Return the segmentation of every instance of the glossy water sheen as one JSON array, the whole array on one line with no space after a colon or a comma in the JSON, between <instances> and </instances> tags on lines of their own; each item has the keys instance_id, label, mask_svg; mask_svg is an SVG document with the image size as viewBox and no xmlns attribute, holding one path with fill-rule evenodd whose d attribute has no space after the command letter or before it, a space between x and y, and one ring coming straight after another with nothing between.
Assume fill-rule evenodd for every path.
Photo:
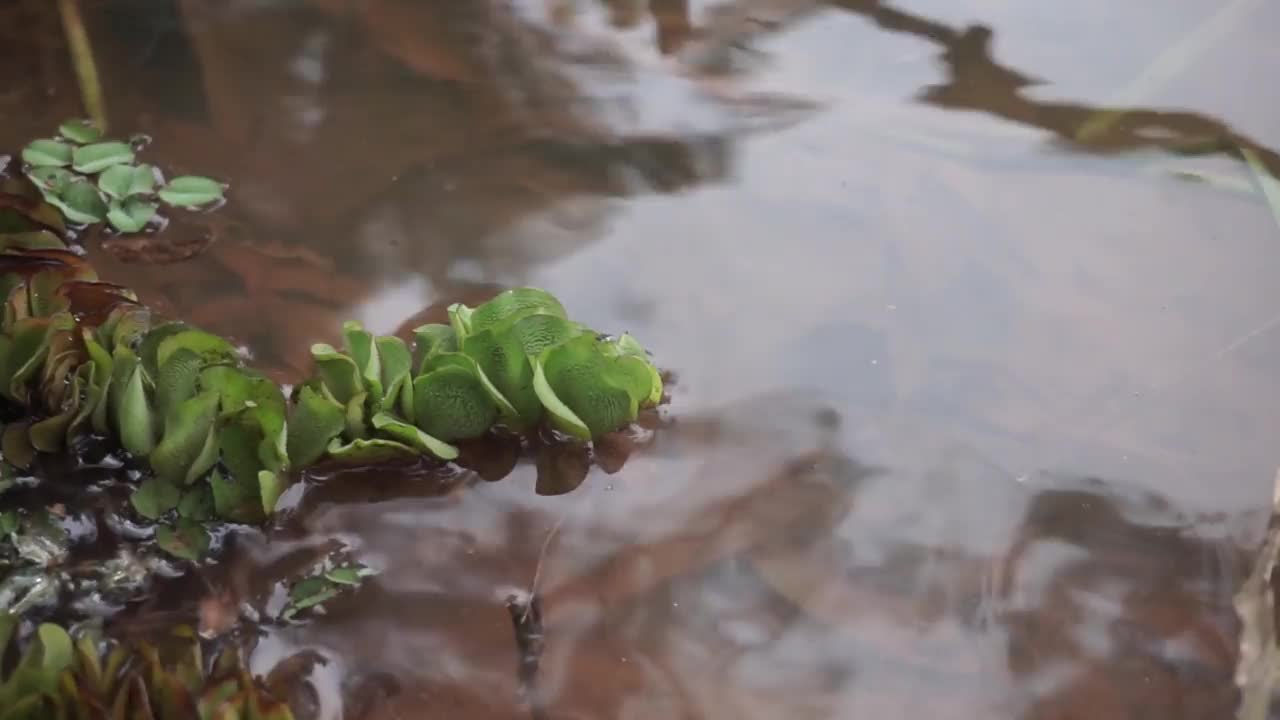
<instances>
[{"instance_id":1,"label":"glossy water sheen","mask_svg":"<svg viewBox=\"0 0 1280 720\"><path fill-rule=\"evenodd\" d=\"M1173 145L1243 144L1280 172L1280 90L1264 69L1279 66L1280 5L1259 1L1109 3L750 0L728 3L457 0L312 0L308 2L131 0L89 13L116 128L149 132L163 163L232 180L231 204L211 221L214 244L194 261L166 266L120 263L148 248L93 249L107 279L135 285L146 300L243 342L284 381L299 377L311 341L334 341L346 316L386 333L511 284L543 285L592 326L635 333L677 377L667 426L616 475L597 470L573 494L537 497L531 466L498 483L380 473L331 478L303 496L286 534L242 554L252 568L304 543L339 537L384 573L363 592L316 624L265 638L254 659L257 670L308 647L330 660L315 671L317 716L529 718L518 692L517 651L505 599L537 582L544 603L545 649L531 702L548 718L1228 718L1237 628L1230 608L1269 499L1280 413L1280 231L1242 162L1227 153L1183 157ZM9 147L79 111L55 16L28 2L13 13L44 42L9 42L0 135ZM1133 110L1082 143L1080 128L1105 109ZM1235 181L1190 183L1181 170Z\"/></svg>"}]
</instances>

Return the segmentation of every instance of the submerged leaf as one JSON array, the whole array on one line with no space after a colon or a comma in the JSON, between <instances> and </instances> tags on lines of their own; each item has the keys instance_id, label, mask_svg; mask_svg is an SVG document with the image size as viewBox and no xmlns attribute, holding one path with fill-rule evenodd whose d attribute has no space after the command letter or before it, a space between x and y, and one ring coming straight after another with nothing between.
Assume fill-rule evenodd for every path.
<instances>
[{"instance_id":1,"label":"submerged leaf","mask_svg":"<svg viewBox=\"0 0 1280 720\"><path fill-rule=\"evenodd\" d=\"M210 539L203 527L197 523L183 518L174 526L163 525L157 528L156 533L157 543L161 549L178 558L196 562L208 551Z\"/></svg>"},{"instance_id":2,"label":"submerged leaf","mask_svg":"<svg viewBox=\"0 0 1280 720\"><path fill-rule=\"evenodd\" d=\"M38 167L62 167L71 164L73 153L73 146L59 140L39 139L28 144L22 151L22 158L27 164Z\"/></svg>"},{"instance_id":3,"label":"submerged leaf","mask_svg":"<svg viewBox=\"0 0 1280 720\"><path fill-rule=\"evenodd\" d=\"M110 142L99 142L75 148L72 154L72 165L76 171L87 174L95 174L112 166L132 162L134 158L133 148L127 143L112 141Z\"/></svg>"},{"instance_id":4,"label":"submerged leaf","mask_svg":"<svg viewBox=\"0 0 1280 720\"><path fill-rule=\"evenodd\" d=\"M130 497L131 504L140 515L151 520L156 520L177 506L181 498L179 489L173 484L155 477L149 477L142 482Z\"/></svg>"},{"instance_id":5,"label":"submerged leaf","mask_svg":"<svg viewBox=\"0 0 1280 720\"><path fill-rule=\"evenodd\" d=\"M169 181L159 192L160 199L171 205L188 208L197 208L221 200L224 194L225 186L209 178L197 176L180 176Z\"/></svg>"},{"instance_id":6,"label":"submerged leaf","mask_svg":"<svg viewBox=\"0 0 1280 720\"><path fill-rule=\"evenodd\" d=\"M0 436L0 450L3 454L4 460L16 467L22 469L29 468L35 459L35 450L30 440L29 434L30 422L25 420L6 424Z\"/></svg>"}]
</instances>

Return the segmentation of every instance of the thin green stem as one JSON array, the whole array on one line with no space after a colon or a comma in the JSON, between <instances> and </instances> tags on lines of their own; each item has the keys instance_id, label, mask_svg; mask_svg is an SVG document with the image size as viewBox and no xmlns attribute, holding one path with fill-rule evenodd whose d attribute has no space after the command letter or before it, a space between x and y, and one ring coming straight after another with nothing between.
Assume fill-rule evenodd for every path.
<instances>
[{"instance_id":1,"label":"thin green stem","mask_svg":"<svg viewBox=\"0 0 1280 720\"><path fill-rule=\"evenodd\" d=\"M85 111L92 121L105 133L108 129L107 118L102 94L101 85L90 41L79 9L78 0L58 0L58 7L72 62L77 78Z\"/></svg>"}]
</instances>

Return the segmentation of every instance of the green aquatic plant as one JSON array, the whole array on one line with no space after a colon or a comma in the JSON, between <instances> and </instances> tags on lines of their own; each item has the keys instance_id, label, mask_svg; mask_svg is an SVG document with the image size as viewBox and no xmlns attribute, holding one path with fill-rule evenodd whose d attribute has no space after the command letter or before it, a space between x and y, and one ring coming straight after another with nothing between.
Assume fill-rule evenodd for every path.
<instances>
[{"instance_id":1,"label":"green aquatic plant","mask_svg":"<svg viewBox=\"0 0 1280 720\"><path fill-rule=\"evenodd\" d=\"M148 227L156 217L161 203L174 207L189 209L207 207L222 201L227 186L209 178L198 176L181 176L165 181L160 171L152 165L137 162L138 140L125 141L105 139L98 125L89 120L73 119L61 124L57 137L36 139L23 148L21 156L26 174L40 190L45 200L61 211L68 221L78 225L92 225L105 222L120 233L137 233Z\"/></svg>"},{"instance_id":2,"label":"green aquatic plant","mask_svg":"<svg viewBox=\"0 0 1280 720\"><path fill-rule=\"evenodd\" d=\"M22 648L19 640L20 620L14 615L0 614L0 649L5 657L17 657L16 663L0 669L0 720L125 720L292 720L294 715L286 703L273 697L266 687L248 672L238 648L227 646L208 664L194 631L184 626L174 629L164 643L124 642L104 639L92 625L70 631L50 622L38 626Z\"/></svg>"},{"instance_id":3,"label":"green aquatic plant","mask_svg":"<svg viewBox=\"0 0 1280 720\"><path fill-rule=\"evenodd\" d=\"M662 398L663 381L643 348L631 336L607 337L569 319L561 302L545 291L530 287L509 290L474 308L459 304L449 307L449 323L416 328L412 344L392 336L375 336L353 321L344 325L342 349L319 343L311 348L316 372L286 398L278 385L245 365L238 350L222 338L183 323L158 318L127 289L99 281L93 268L62 241L62 216L5 179L0 196L0 398L23 413L0 429L0 450L6 463L21 471L32 467L42 454L64 453L86 435L112 439L144 470L129 500L136 515L160 524L156 544L173 557L192 561L202 557L210 545L210 522L258 523L270 517L294 472L320 462L370 463L397 458L459 459L459 444L499 430L522 435L553 429L575 442L588 442L625 427ZM146 174L117 163L106 168L98 182L114 198L148 186ZM92 140L91 128L77 124L63 134ZM82 166L98 168L106 150L82 158ZM60 151L36 145L51 156Z\"/></svg>"}]
</instances>

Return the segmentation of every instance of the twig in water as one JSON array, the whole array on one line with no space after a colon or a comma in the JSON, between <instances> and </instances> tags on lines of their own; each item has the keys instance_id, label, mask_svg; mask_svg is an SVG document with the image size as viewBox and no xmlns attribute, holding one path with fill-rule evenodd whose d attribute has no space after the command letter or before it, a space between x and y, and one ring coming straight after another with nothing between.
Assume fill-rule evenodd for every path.
<instances>
[{"instance_id":1,"label":"twig in water","mask_svg":"<svg viewBox=\"0 0 1280 720\"><path fill-rule=\"evenodd\" d=\"M58 0L58 7L72 62L80 89L82 101L87 114L102 132L106 132L108 128L100 81L88 35L79 10L78 0Z\"/></svg>"}]
</instances>

